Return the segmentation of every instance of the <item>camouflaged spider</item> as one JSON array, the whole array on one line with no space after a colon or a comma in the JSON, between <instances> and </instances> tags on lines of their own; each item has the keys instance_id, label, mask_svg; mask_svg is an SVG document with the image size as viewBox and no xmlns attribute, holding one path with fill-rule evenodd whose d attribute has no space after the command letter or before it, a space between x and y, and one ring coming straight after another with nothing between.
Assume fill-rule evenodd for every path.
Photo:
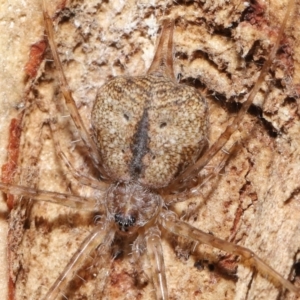
<instances>
[{"instance_id":1,"label":"camouflaged spider","mask_svg":"<svg viewBox=\"0 0 300 300\"><path fill-rule=\"evenodd\" d=\"M61 150L56 134L55 119L50 122L57 153L67 166L74 177L84 184L103 191L105 196L101 203L95 203L95 199L84 198L71 195L35 190L24 187L1 184L1 189L5 192L51 202L79 209L94 210L96 205L99 211L104 212L101 221L97 221L94 229L86 238L60 276L48 292L44 299L54 299L64 293L69 282L92 250L98 248L99 255L107 256L116 236L134 240L132 250L136 261L146 248L152 270L153 282L157 299L168 299L168 293L163 254L160 239L162 229L192 240L204 243L243 257L250 264L289 290L298 294L299 290L286 280L249 250L207 234L179 219L174 212L168 210L169 204L193 196L198 183L197 174L224 145L231 135L235 131L257 92L278 46L281 34L273 51L248 99L232 123L209 149L202 154L207 145L207 109L205 101L195 89L177 83L173 72L173 35L174 23L170 21L164 22L154 59L146 75L138 77L117 77L102 87L95 102L91 118L95 136L91 138L78 112L67 83L54 41L52 22L44 7L44 15L48 39L61 82L61 87L71 116L89 153L94 166L98 170L100 179L95 179L78 173ZM284 21L281 30L286 26Z\"/></svg>"}]
</instances>

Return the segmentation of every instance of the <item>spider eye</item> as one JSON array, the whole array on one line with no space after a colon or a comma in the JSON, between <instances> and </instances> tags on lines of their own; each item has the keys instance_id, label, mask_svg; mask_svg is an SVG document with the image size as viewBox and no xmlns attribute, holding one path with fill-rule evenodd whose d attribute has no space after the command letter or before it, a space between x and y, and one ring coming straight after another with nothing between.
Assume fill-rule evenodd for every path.
<instances>
[{"instance_id":1,"label":"spider eye","mask_svg":"<svg viewBox=\"0 0 300 300\"><path fill-rule=\"evenodd\" d=\"M135 225L136 219L135 217L131 215L127 216L120 213L116 213L114 218L115 220L115 221L119 227L119 230L125 232L123 231L127 232L130 228L131 227Z\"/></svg>"}]
</instances>

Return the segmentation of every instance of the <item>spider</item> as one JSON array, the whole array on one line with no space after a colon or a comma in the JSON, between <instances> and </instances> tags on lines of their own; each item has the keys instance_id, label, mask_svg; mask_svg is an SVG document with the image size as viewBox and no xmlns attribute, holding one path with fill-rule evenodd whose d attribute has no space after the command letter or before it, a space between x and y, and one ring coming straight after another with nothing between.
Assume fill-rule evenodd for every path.
<instances>
[{"instance_id":1,"label":"spider","mask_svg":"<svg viewBox=\"0 0 300 300\"><path fill-rule=\"evenodd\" d=\"M152 278L157 299L167 299L168 292L160 239L161 231L170 231L177 235L203 242L229 252L243 256L259 269L292 291L299 293L297 289L268 266L250 251L246 249L219 239L209 234L204 233L178 218L171 210L173 203L197 194L198 181L196 174L223 146L222 139L218 139L215 148L206 149L207 108L205 102L195 90L176 83L173 68L172 43L174 23L165 21L155 56L146 76L138 77L121 77L114 79L101 88L92 113L96 142L90 137L82 122L68 88L55 46L51 21L46 9L44 9L48 38L59 73L63 92L71 115L88 151L90 158L97 170L97 180L84 176L77 171L61 149L55 117L49 123L57 154L65 163L71 174L82 183L98 190L101 197L105 202L97 200L97 216L94 229L85 239L71 261L48 292L46 298L51 299L67 292L66 286L82 266L82 261L88 259L89 251L97 247L97 256L101 257L99 266L108 271L110 265L105 263L105 259L111 261L108 254L114 239L119 240L125 238L132 242L132 258L137 265L140 257L146 250L153 270L149 272ZM175 130L167 131L172 121L174 114L167 112L160 119L162 112L157 116L150 106L142 112L140 119L135 126L139 129L131 135L130 144L122 140L130 130L123 127L128 123L130 127L139 107L127 108L127 102L118 107L116 103L111 104L105 100L113 97L110 93L120 93L124 96L124 87L127 87L129 99L135 92L137 97L142 97L150 86L154 90L153 85L157 85L158 95L169 100L170 96L165 90L166 86L176 90L175 102L189 94L187 101L191 101L191 111L202 111L202 117L196 120L196 129L192 136L195 144L186 153L182 152L183 160L174 165L169 153L163 159L159 150L144 145L149 136L164 138L158 134L159 130L168 133L168 139L164 140L164 145ZM4 191L15 194L19 194L39 200L50 201L82 210L95 210L95 198L40 191L19 186L1 185ZM142 268L137 268L139 284L144 284L142 279L147 278ZM153 119L159 120L151 135L146 129ZM246 104L235 119L236 124L248 108ZM229 128L223 135L226 142L231 133ZM122 122L116 133L114 122ZM113 119L116 112L121 113L116 120ZM185 141L184 145L189 144L193 145L192 141ZM159 163L161 158L163 162L163 169ZM96 127L99 122L107 122ZM249 106L253 99L249 97ZM194 125L188 125L193 131ZM179 139L186 136L179 134ZM115 108L111 115L111 107ZM180 123L179 130L184 127ZM114 253L118 257L118 249ZM175 140L174 144L181 144ZM184 111L188 111L188 105ZM101 96L102 93L108 97Z\"/></svg>"}]
</instances>

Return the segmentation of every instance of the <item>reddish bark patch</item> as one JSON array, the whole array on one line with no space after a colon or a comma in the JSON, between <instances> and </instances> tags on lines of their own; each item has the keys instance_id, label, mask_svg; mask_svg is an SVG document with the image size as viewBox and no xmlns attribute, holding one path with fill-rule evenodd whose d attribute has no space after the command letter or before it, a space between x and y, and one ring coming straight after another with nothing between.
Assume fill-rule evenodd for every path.
<instances>
[{"instance_id":1,"label":"reddish bark patch","mask_svg":"<svg viewBox=\"0 0 300 300\"><path fill-rule=\"evenodd\" d=\"M20 142L22 131L22 120L25 112L19 114L18 118L13 118L10 124L7 151L7 161L1 168L2 170L1 181L5 183L14 184L14 176L17 169L20 147ZM29 57L28 61L24 67L27 78L32 79L36 77L38 69L40 65L44 58L44 54L46 50L47 44L46 40L41 40L31 46L30 51ZM11 229L8 235L8 252L7 254L9 273L12 274L12 270L13 260L14 255L11 249L13 243L11 241L13 238ZM15 300L15 284L12 276L9 274L8 288L8 300ZM8 194L6 199L7 205L9 210L12 210L14 205L14 199L13 195ZM30 86L29 89L24 91L25 99L27 99L26 95L30 92L31 88Z\"/></svg>"},{"instance_id":2,"label":"reddish bark patch","mask_svg":"<svg viewBox=\"0 0 300 300\"><path fill-rule=\"evenodd\" d=\"M31 46L30 50L29 59L25 66L25 72L28 77L33 78L37 75L37 71L40 65L43 60L45 52L47 46L47 42L45 40L41 40L32 45Z\"/></svg>"},{"instance_id":3,"label":"reddish bark patch","mask_svg":"<svg viewBox=\"0 0 300 300\"><path fill-rule=\"evenodd\" d=\"M255 2L250 4L250 5L247 9L244 16L245 21L249 22L252 25L256 25L261 26L261 25L266 23L265 16L265 6L255 1Z\"/></svg>"},{"instance_id":4,"label":"reddish bark patch","mask_svg":"<svg viewBox=\"0 0 300 300\"><path fill-rule=\"evenodd\" d=\"M62 2L58 5L57 9L60 10L64 9L66 6L67 0L62 0L64 1L60 1Z\"/></svg>"},{"instance_id":5,"label":"reddish bark patch","mask_svg":"<svg viewBox=\"0 0 300 300\"><path fill-rule=\"evenodd\" d=\"M15 289L15 285L11 277L9 277L8 288L8 300L14 300L15 298L15 292L14 294Z\"/></svg>"},{"instance_id":6,"label":"reddish bark patch","mask_svg":"<svg viewBox=\"0 0 300 300\"><path fill-rule=\"evenodd\" d=\"M230 276L231 277L235 277L236 275L237 269L237 265L236 256L231 254L229 254L225 256L217 263L217 268L219 272L220 272L224 275Z\"/></svg>"},{"instance_id":7,"label":"reddish bark patch","mask_svg":"<svg viewBox=\"0 0 300 300\"><path fill-rule=\"evenodd\" d=\"M2 169L1 181L5 183L12 183L15 171L16 171L17 167L17 163L19 154L19 150L21 133L21 125L23 114L18 118L16 120L15 118L11 120L10 126L9 129L9 139L7 149L8 156L7 161L8 162L4 164L1 169ZM7 205L10 211L13 207L13 199L14 201L13 195L7 195Z\"/></svg>"},{"instance_id":8,"label":"reddish bark patch","mask_svg":"<svg viewBox=\"0 0 300 300\"><path fill-rule=\"evenodd\" d=\"M128 290L133 290L134 284L134 277L126 270L122 269L122 264L117 260L115 260L111 269L110 276L110 284L112 288L111 293L111 299L118 298L122 295Z\"/></svg>"}]
</instances>

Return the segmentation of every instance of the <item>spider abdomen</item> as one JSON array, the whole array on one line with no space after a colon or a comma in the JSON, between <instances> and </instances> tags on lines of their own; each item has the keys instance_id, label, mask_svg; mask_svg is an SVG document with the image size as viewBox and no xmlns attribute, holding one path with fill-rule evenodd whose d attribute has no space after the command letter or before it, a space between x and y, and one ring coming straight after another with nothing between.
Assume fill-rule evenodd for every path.
<instances>
[{"instance_id":1,"label":"spider abdomen","mask_svg":"<svg viewBox=\"0 0 300 300\"><path fill-rule=\"evenodd\" d=\"M207 141L206 135L207 131L207 107L205 101L197 91L191 87L175 83L170 79L160 76L149 75L138 77L117 77L102 87L99 92L92 113L92 124L96 134L95 138L108 173L116 181L137 181L145 187L158 188L165 186L188 165L196 160Z\"/></svg>"}]
</instances>

